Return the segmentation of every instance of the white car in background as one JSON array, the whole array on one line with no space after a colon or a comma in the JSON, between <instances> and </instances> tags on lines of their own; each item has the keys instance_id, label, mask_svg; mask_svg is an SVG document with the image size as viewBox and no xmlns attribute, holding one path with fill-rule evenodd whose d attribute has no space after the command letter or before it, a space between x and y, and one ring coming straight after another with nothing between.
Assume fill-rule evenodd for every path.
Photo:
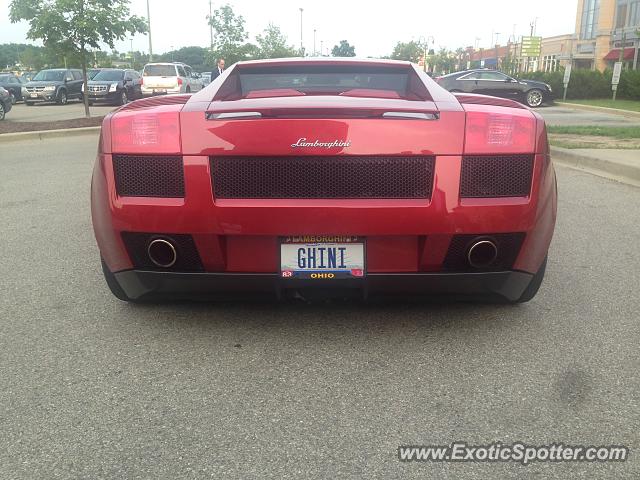
<instances>
[{"instance_id":1,"label":"white car in background","mask_svg":"<svg viewBox=\"0 0 640 480\"><path fill-rule=\"evenodd\" d=\"M142 75L142 83L141 88L143 96L148 96L166 94L191 93L201 90L203 86L199 75L189 66L185 64L175 62L173 63L150 63L145 65Z\"/></svg>"}]
</instances>

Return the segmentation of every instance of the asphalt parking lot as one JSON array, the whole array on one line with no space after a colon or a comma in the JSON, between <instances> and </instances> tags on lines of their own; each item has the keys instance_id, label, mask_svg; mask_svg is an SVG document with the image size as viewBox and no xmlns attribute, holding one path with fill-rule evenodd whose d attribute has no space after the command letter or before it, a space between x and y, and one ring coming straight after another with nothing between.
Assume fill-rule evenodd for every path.
<instances>
[{"instance_id":1,"label":"asphalt parking lot","mask_svg":"<svg viewBox=\"0 0 640 480\"><path fill-rule=\"evenodd\" d=\"M586 111L558 105L541 107L535 110L542 115L549 125L594 125L617 126L635 126L640 125L640 119L626 117L605 112ZM84 117L84 105L80 102L74 100L65 106L50 104L38 104L28 107L23 103L16 104L7 116L5 121L30 122L65 120ZM102 104L96 104L90 107L91 116L103 116L118 107Z\"/></svg>"},{"instance_id":2,"label":"asphalt parking lot","mask_svg":"<svg viewBox=\"0 0 640 480\"><path fill-rule=\"evenodd\" d=\"M460 304L193 304L129 305L112 298L102 278L90 220L89 185L97 140L96 136L0 144L2 171L0 207L2 221L0 279L0 478L242 478L521 478L639 478L640 414L638 287L640 280L640 189L561 167L557 168L560 196L558 226L551 248L546 280L534 301L520 306ZM403 464L397 460L398 445L447 444L455 440L473 443L506 442L628 445L633 451L627 463L557 464L457 463Z\"/></svg>"},{"instance_id":3,"label":"asphalt parking lot","mask_svg":"<svg viewBox=\"0 0 640 480\"><path fill-rule=\"evenodd\" d=\"M581 110L562 105L555 105L553 106L544 106L535 110L543 116L548 125L567 126L567 125L576 126L584 126L588 125L603 126L640 126L640 118L632 118L606 112Z\"/></svg>"},{"instance_id":4,"label":"asphalt parking lot","mask_svg":"<svg viewBox=\"0 0 640 480\"><path fill-rule=\"evenodd\" d=\"M85 116L84 109L84 104L76 100L70 100L67 105L58 105L46 103L37 103L32 106L27 106L22 102L15 104L12 109L6 116L6 121L13 122L41 122L82 118ZM107 105L97 104L90 107L91 116L103 116L117 107Z\"/></svg>"}]
</instances>

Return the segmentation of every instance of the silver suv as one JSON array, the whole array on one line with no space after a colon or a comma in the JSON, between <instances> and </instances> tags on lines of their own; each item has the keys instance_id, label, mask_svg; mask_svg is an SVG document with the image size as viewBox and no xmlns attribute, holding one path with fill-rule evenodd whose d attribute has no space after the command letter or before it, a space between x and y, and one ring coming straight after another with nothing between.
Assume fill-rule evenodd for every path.
<instances>
[{"instance_id":1,"label":"silver suv","mask_svg":"<svg viewBox=\"0 0 640 480\"><path fill-rule=\"evenodd\" d=\"M141 89L143 96L149 96L163 94L168 94L189 93L199 91L203 86L198 74L194 72L190 66L182 63L150 63L144 66L143 72Z\"/></svg>"}]
</instances>

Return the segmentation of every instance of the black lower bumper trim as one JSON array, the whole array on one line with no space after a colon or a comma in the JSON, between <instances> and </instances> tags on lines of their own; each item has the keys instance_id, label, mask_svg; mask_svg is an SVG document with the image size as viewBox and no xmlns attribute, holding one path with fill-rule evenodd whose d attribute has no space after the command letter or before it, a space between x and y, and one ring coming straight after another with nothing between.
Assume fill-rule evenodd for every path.
<instances>
[{"instance_id":1,"label":"black lower bumper trim","mask_svg":"<svg viewBox=\"0 0 640 480\"><path fill-rule=\"evenodd\" d=\"M294 280L282 279L276 274L210 273L184 273L128 270L116 273L115 278L130 299L142 301L161 300L230 300L251 298L266 299L279 299L291 296L300 296L304 298L329 297L355 297L365 299L380 297L433 297L506 300L515 301L521 296L533 278L533 274L517 271L471 273L428 273L368 274L364 279L334 280Z\"/></svg>"}]
</instances>

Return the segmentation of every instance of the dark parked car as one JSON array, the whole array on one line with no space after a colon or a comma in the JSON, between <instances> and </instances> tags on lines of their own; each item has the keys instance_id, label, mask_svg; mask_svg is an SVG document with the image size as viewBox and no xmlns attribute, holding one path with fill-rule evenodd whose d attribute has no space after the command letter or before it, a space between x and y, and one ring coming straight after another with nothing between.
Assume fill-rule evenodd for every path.
<instances>
[{"instance_id":1,"label":"dark parked car","mask_svg":"<svg viewBox=\"0 0 640 480\"><path fill-rule=\"evenodd\" d=\"M537 107L548 101L552 100L552 89L548 84L530 80L519 80L495 70L477 69L458 72L435 78L439 85L452 92L458 92L482 94L506 98L518 101L532 107Z\"/></svg>"},{"instance_id":2,"label":"dark parked car","mask_svg":"<svg viewBox=\"0 0 640 480\"><path fill-rule=\"evenodd\" d=\"M11 96L11 100L14 105L17 101L22 100L22 85L23 85L18 76L12 73L0 73L0 86L7 90Z\"/></svg>"},{"instance_id":3,"label":"dark parked car","mask_svg":"<svg viewBox=\"0 0 640 480\"><path fill-rule=\"evenodd\" d=\"M140 81L141 77L136 71L128 69L102 69L94 78L88 82L89 96L89 103L100 102L104 101L109 103L122 105L131 100L142 98Z\"/></svg>"},{"instance_id":4,"label":"dark parked car","mask_svg":"<svg viewBox=\"0 0 640 480\"><path fill-rule=\"evenodd\" d=\"M10 111L12 107L12 98L10 94L7 90L0 86L0 121L5 119L6 113Z\"/></svg>"},{"instance_id":5,"label":"dark parked car","mask_svg":"<svg viewBox=\"0 0 640 480\"><path fill-rule=\"evenodd\" d=\"M91 69L87 69L87 76L88 80L92 80L95 76L103 70L104 69L98 68L89 68Z\"/></svg>"},{"instance_id":6,"label":"dark parked car","mask_svg":"<svg viewBox=\"0 0 640 480\"><path fill-rule=\"evenodd\" d=\"M83 83L81 70L76 69L50 69L46 70L42 70L29 82L23 86L23 94L27 106L31 106L36 102L55 102L62 105L66 104L70 99L82 99L82 93L81 89Z\"/></svg>"}]
</instances>

